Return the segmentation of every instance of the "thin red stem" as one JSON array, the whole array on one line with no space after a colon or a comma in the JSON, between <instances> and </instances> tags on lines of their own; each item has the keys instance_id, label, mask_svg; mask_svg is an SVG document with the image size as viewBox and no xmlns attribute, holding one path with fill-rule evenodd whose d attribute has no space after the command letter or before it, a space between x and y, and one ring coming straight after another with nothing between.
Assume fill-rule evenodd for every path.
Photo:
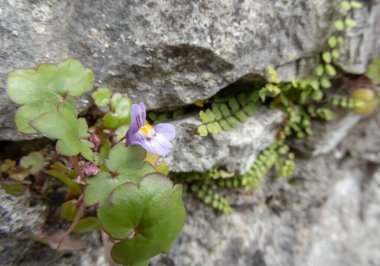
<instances>
[{"instance_id":1,"label":"thin red stem","mask_svg":"<svg viewBox=\"0 0 380 266\"><path fill-rule=\"evenodd\" d=\"M101 236L104 248L105 255L107 262L109 266L114 266L114 264L111 255L110 247L109 242L109 238L107 234L102 230L101 231Z\"/></svg>"}]
</instances>

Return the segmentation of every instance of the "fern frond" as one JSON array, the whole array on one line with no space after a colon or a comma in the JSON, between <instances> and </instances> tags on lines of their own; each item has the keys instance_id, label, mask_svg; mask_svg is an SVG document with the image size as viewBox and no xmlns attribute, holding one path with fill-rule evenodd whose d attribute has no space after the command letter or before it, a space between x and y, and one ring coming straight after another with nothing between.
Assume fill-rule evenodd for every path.
<instances>
[{"instance_id":1,"label":"fern frond","mask_svg":"<svg viewBox=\"0 0 380 266\"><path fill-rule=\"evenodd\" d=\"M230 129L237 127L241 123L245 122L251 116L254 114L258 106L257 98L255 97L257 93L252 93L248 94L244 93L235 97L231 97L224 101L217 101L212 104L210 108L200 111L199 115L203 124L198 127L198 134L202 136L206 136L209 134L217 134Z\"/></svg>"},{"instance_id":2,"label":"fern frond","mask_svg":"<svg viewBox=\"0 0 380 266\"><path fill-rule=\"evenodd\" d=\"M194 183L191 187L192 192L201 200L206 204L211 206L215 209L220 211L226 213L230 212L232 209L228 201L222 194L218 192L218 188L210 183Z\"/></svg>"}]
</instances>

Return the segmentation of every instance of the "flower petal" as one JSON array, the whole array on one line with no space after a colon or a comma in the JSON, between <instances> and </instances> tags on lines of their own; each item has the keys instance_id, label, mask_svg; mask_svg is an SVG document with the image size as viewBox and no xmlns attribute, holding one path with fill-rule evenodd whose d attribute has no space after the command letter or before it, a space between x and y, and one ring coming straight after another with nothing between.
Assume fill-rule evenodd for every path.
<instances>
[{"instance_id":1,"label":"flower petal","mask_svg":"<svg viewBox=\"0 0 380 266\"><path fill-rule=\"evenodd\" d=\"M160 134L165 136L167 140L171 141L172 140L174 139L176 133L175 128L172 124L166 123L162 123L154 126L154 129L157 134Z\"/></svg>"},{"instance_id":2,"label":"flower petal","mask_svg":"<svg viewBox=\"0 0 380 266\"><path fill-rule=\"evenodd\" d=\"M142 103L138 104L133 104L131 108L131 122L129 131L132 133L135 133L143 126L146 119L146 109L144 104Z\"/></svg>"},{"instance_id":3,"label":"flower petal","mask_svg":"<svg viewBox=\"0 0 380 266\"><path fill-rule=\"evenodd\" d=\"M157 155L163 156L167 155L172 149L172 145L170 141L164 135L157 133L153 138L149 140L145 139L137 134L136 135L132 137L132 141L128 144L131 145L140 145L145 149L150 152L154 154L159 154Z\"/></svg>"},{"instance_id":4,"label":"flower petal","mask_svg":"<svg viewBox=\"0 0 380 266\"><path fill-rule=\"evenodd\" d=\"M146 112L145 105L142 103L138 104L132 104L131 111L131 120L130 127L127 132L127 136L126 137L128 144L132 144L134 135L135 135L144 124L146 117Z\"/></svg>"}]
</instances>

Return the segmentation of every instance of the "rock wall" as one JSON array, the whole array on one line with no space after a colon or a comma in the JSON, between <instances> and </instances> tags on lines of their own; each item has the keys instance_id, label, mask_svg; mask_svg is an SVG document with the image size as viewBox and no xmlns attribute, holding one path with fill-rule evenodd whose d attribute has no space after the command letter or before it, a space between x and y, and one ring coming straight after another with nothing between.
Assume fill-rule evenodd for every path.
<instances>
[{"instance_id":1,"label":"rock wall","mask_svg":"<svg viewBox=\"0 0 380 266\"><path fill-rule=\"evenodd\" d=\"M130 95L134 101L144 101L150 109L167 108L189 104L201 99L207 99L229 84L243 77L247 79L265 78L265 70L268 65L274 65L283 81L307 75L314 66L317 54L322 51L333 20L340 16L337 1L322 0L214 1L134 1L130 0L60 1L1 0L0 7L0 140L22 140L30 137L16 134L12 120L16 106L9 101L5 93L7 72L20 68L33 67L43 62L58 62L71 57L79 59L96 73L96 86L107 86ZM243 191L227 193L235 209L232 214L220 215L190 197L185 198L189 216L184 231L169 254L154 259L151 265L266 265L270 266L295 265L304 266L331 265L378 265L380 260L379 246L380 184L380 113L360 121L360 117L351 114L343 116L334 124L317 124L315 137L304 142L295 142L293 146L309 159L299 159L297 172L289 182L272 177L267 179L260 189L248 193ZM173 153L166 159L175 171L203 171L215 166L226 166L230 171L245 172L261 150L272 142L283 114L263 107L246 123L239 128L213 137L202 138L193 134L199 121L192 115L174 121L178 132ZM28 198L14 198L1 194L0 216L0 265L41 265L41 259L46 258L51 265L105 265L100 240L95 234L81 237L89 243L89 249L78 254L54 254L48 247L25 240L25 232L41 227L46 218L45 205L28 206ZM349 32L339 65L346 73L362 73L370 59L380 55L379 29L380 21L380 0L363 1L365 8L354 12L360 27ZM85 96L81 101L83 108L90 107L91 103ZM23 213L25 219L17 219Z\"/></svg>"},{"instance_id":2,"label":"rock wall","mask_svg":"<svg viewBox=\"0 0 380 266\"><path fill-rule=\"evenodd\" d=\"M32 68L43 62L60 62L68 58L77 58L96 72L96 85L107 86L126 93L136 101L143 101L151 109L190 104L197 100L209 98L222 88L242 77L256 78L265 76L265 69L269 65L276 67L281 78L285 80L303 76L314 67L317 53L323 49L334 20L339 16L339 6L335 1L323 0L287 0L251 1L245 0L195 1L170 1L166 0L152 1L115 0L111 3L103 0L67 1L51 0L47 1L11 0L1 0L0 8L0 89L0 140L28 138L14 133L13 116L16 106L10 103L5 93L7 72L21 68ZM343 55L341 65L346 72L362 73L370 56L380 52L379 44L377 39L380 9L378 0L364 1L365 7L354 14L360 25L355 31L350 32L346 47L341 51Z\"/></svg>"}]
</instances>

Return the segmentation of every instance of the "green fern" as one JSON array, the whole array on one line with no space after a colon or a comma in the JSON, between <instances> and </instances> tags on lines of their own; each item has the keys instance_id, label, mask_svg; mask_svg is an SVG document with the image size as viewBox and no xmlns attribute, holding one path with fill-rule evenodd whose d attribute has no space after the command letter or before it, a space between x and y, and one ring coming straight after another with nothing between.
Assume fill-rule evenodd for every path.
<instances>
[{"instance_id":1,"label":"green fern","mask_svg":"<svg viewBox=\"0 0 380 266\"><path fill-rule=\"evenodd\" d=\"M212 104L210 108L200 111L199 115L202 123L198 128L198 133L202 136L206 136L209 134L217 134L223 131L229 130L236 127L241 123L246 121L250 117L254 114L258 106L257 97L257 93L243 93L235 97L231 97L224 101L217 101Z\"/></svg>"},{"instance_id":2,"label":"green fern","mask_svg":"<svg viewBox=\"0 0 380 266\"><path fill-rule=\"evenodd\" d=\"M282 141L279 141L274 143L267 148L262 151L257 158L249 171L243 175L237 176L231 179L218 180L218 186L227 188L234 187L242 187L246 189L250 189L259 187L259 186L269 171L274 167L276 167L279 176L290 176L295 168L294 154L289 151L289 147Z\"/></svg>"},{"instance_id":3,"label":"green fern","mask_svg":"<svg viewBox=\"0 0 380 266\"><path fill-rule=\"evenodd\" d=\"M232 209L230 205L228 200L219 192L218 191L218 187L212 184L213 183L203 182L197 182L199 183L194 183L191 187L192 192L201 200L206 204L211 206L215 209L222 212L227 213L231 211Z\"/></svg>"},{"instance_id":4,"label":"green fern","mask_svg":"<svg viewBox=\"0 0 380 266\"><path fill-rule=\"evenodd\" d=\"M352 109L358 107L362 107L364 103L362 101L355 99L351 97L343 96L334 96L331 101L331 104L335 106L344 108L348 109Z\"/></svg>"}]
</instances>

